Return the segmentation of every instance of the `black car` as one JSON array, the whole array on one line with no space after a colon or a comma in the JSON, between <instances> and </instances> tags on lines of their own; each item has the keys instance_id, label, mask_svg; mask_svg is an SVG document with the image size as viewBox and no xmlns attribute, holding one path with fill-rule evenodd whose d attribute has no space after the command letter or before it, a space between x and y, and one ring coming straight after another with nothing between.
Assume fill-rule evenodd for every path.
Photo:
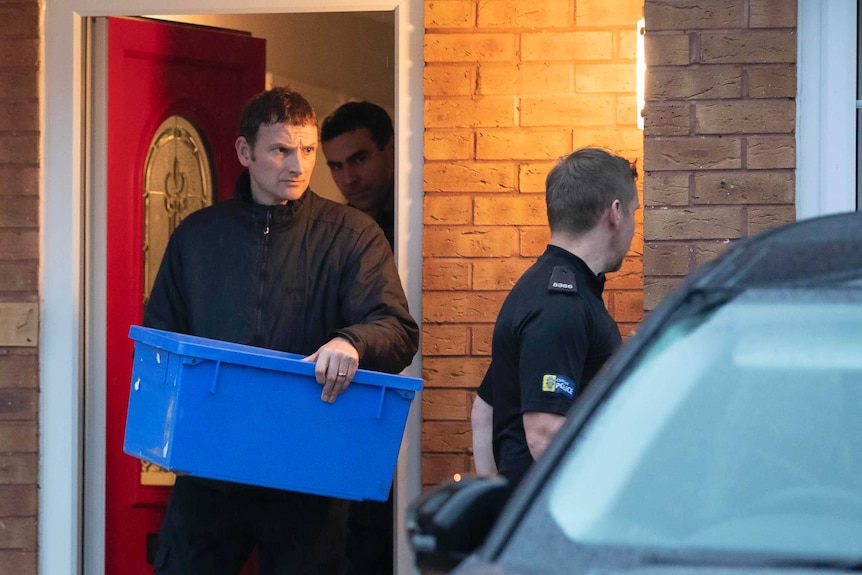
<instances>
[{"instance_id":1,"label":"black car","mask_svg":"<svg viewBox=\"0 0 862 575\"><path fill-rule=\"evenodd\" d=\"M409 507L407 526L420 568L460 574L657 574L862 571L862 214L845 214L797 222L736 243L716 260L698 269L654 311L595 379L569 413L566 425L510 498L505 479L470 477L431 489Z\"/></svg>"}]
</instances>

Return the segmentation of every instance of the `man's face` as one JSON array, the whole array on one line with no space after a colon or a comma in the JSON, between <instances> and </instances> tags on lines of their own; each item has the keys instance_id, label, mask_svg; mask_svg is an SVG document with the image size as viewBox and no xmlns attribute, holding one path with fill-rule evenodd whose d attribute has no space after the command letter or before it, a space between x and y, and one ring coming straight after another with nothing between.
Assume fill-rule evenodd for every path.
<instances>
[{"instance_id":1,"label":"man's face","mask_svg":"<svg viewBox=\"0 0 862 575\"><path fill-rule=\"evenodd\" d=\"M394 150L392 138L381 151L372 139L370 131L365 127L353 131L344 133L322 143L322 150L325 156L334 181L341 192L351 205L365 212L374 212L391 204L393 200L394 186Z\"/></svg>"},{"instance_id":2,"label":"man's face","mask_svg":"<svg viewBox=\"0 0 862 575\"><path fill-rule=\"evenodd\" d=\"M249 169L251 180L251 190L254 202L265 205L285 204L287 201L299 199L307 188L314 167L318 142L317 127L313 125L299 125L277 124L261 124L253 149L244 137L237 139L236 147L238 158L241 164Z\"/></svg>"}]
</instances>

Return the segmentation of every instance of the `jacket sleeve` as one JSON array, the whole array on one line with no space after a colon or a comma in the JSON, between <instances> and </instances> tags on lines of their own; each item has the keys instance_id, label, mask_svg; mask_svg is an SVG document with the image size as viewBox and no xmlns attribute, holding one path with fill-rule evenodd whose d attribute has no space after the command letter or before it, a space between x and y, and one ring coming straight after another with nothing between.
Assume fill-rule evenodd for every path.
<instances>
[{"instance_id":1,"label":"jacket sleeve","mask_svg":"<svg viewBox=\"0 0 862 575\"><path fill-rule=\"evenodd\" d=\"M398 373L410 364L419 344L419 327L409 312L407 302L389 245L382 231L375 224L360 234L341 281L342 300L347 327L336 330L335 334L347 338L359 352L360 368L391 373Z\"/></svg>"},{"instance_id":2,"label":"jacket sleeve","mask_svg":"<svg viewBox=\"0 0 862 575\"><path fill-rule=\"evenodd\" d=\"M190 328L185 301L185 292L182 286L183 282L182 266L178 235L174 233L170 239L162 260L152 289L146 305L143 321L143 326L163 330L189 334Z\"/></svg>"}]
</instances>

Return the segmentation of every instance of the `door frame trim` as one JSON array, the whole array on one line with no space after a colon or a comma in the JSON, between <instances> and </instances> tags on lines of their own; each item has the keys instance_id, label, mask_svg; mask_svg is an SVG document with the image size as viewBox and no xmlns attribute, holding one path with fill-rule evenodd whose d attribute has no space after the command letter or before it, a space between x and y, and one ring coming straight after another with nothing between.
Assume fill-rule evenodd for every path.
<instances>
[{"instance_id":1,"label":"door frame trim","mask_svg":"<svg viewBox=\"0 0 862 575\"><path fill-rule=\"evenodd\" d=\"M158 14L264 13L394 10L396 38L395 95L398 181L396 261L414 317L421 319L422 208L423 198L423 0L324 0L322 7L298 0L258 0L250 10L240 0L127 0L119 9L112 0L57 0L44 5L43 61L42 156L40 292L43 296L40 313L39 508L39 573L45 575L97 575L104 572L104 356L106 203L104 154L105 110L98 100L106 88L103 77L88 67L89 51L99 47L90 45L89 17ZM397 522L403 526L405 505L421 490L421 394L417 395L411 409L396 477ZM415 573L412 557L403 532L397 531L397 573ZM417 377L422 374L419 354L406 372Z\"/></svg>"},{"instance_id":2,"label":"door frame trim","mask_svg":"<svg viewBox=\"0 0 862 575\"><path fill-rule=\"evenodd\" d=\"M856 114L857 0L799 0L798 5L796 167L796 215L799 220L822 215L856 210L857 131Z\"/></svg>"}]
</instances>

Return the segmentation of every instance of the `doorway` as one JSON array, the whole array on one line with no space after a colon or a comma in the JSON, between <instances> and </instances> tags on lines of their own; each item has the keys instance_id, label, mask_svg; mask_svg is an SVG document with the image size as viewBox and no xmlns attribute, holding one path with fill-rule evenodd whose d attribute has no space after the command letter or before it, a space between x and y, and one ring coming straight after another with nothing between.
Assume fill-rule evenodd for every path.
<instances>
[{"instance_id":1,"label":"doorway","mask_svg":"<svg viewBox=\"0 0 862 575\"><path fill-rule=\"evenodd\" d=\"M42 270L45 297L40 354L42 383L40 494L40 569L41 573L104 573L104 458L104 370L105 350L105 282L108 272L104 254L105 229L108 216L104 200L104 158L98 153L104 132L104 78L97 73L81 74L92 47L87 36L90 16L157 14L171 10L199 14L211 19L241 16L207 14L207 2L195 0L181 4L147 0L124 5L122 14L107 0L61 0L46 7L46 81L44 243ZM421 257L422 150L422 65L422 3L411 0L372 5L375 11L353 15L376 27L388 17L392 40L390 93L398 143L397 262L413 313L420 318L421 280L419 274ZM399 524L403 524L404 505L419 493L419 400L410 417L397 473ZM337 0L319 8L333 13L303 14L291 13L291 2L265 2L258 8L268 14L242 14L241 18L265 20L272 26L279 18L300 17L310 31L309 18L329 16L345 19L347 10L361 9L362 2L342 3ZM321 118L329 111L315 99L314 84L272 73L272 85L286 80L312 100ZM402 535L398 534L398 573L410 573L412 562ZM308 44L321 52L333 48L324 34ZM345 93L344 98L380 99L364 93ZM419 360L409 370L410 375L419 375ZM328 180L327 170L318 168L317 176ZM246 10L239 1L232 12Z\"/></svg>"}]
</instances>

